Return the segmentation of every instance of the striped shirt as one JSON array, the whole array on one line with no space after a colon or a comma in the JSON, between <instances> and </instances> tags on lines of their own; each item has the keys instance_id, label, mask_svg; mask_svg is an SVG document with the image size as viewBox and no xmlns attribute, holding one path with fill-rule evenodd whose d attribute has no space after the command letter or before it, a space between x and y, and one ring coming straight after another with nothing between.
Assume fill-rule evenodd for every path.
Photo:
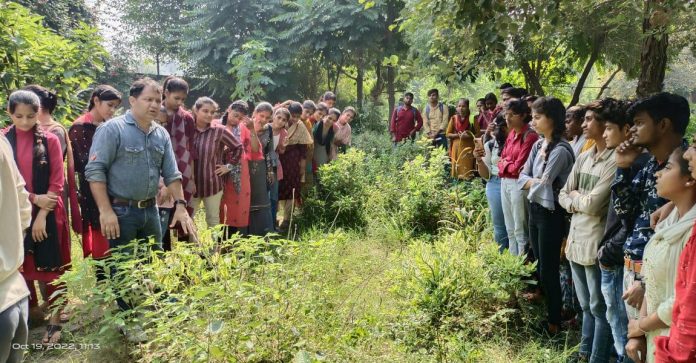
<instances>
[{"instance_id":1,"label":"striped shirt","mask_svg":"<svg viewBox=\"0 0 696 363\"><path fill-rule=\"evenodd\" d=\"M616 171L616 163L613 150L606 149L597 156L597 148L593 147L592 149L580 154L564 186L559 193L559 204L569 212L573 214L565 252L568 260L578 264L588 266L596 263L598 247L604 233L607 215L610 192L610 187ZM576 191L580 194L571 197L572 191Z\"/></svg>"},{"instance_id":2,"label":"striped shirt","mask_svg":"<svg viewBox=\"0 0 696 363\"><path fill-rule=\"evenodd\" d=\"M194 163L194 172L195 182L197 187L195 197L200 198L204 198L216 194L222 190L224 186L224 177L216 175L215 171L217 166L224 164L223 157L223 151L225 146L238 152L241 150L241 144L238 138L237 138L223 126L215 124L203 130L196 129L193 140L194 147L197 157Z\"/></svg>"}]
</instances>

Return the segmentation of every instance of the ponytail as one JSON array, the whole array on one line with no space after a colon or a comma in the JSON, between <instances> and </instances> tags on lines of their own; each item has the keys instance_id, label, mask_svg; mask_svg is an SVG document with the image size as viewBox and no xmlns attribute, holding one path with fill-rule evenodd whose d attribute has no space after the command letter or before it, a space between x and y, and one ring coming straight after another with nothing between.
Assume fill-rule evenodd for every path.
<instances>
[{"instance_id":1,"label":"ponytail","mask_svg":"<svg viewBox=\"0 0 696 363\"><path fill-rule=\"evenodd\" d=\"M166 91L173 92L183 92L188 94L189 90L189 86L187 82L183 79L175 76L168 76L164 81L163 86L163 90L162 99L164 100L166 97Z\"/></svg>"}]
</instances>

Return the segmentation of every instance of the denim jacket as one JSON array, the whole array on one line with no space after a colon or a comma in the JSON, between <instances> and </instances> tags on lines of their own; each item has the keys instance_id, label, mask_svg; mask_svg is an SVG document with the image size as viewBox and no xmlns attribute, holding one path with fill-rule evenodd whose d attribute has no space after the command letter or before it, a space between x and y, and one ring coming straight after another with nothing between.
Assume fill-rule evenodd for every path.
<instances>
[{"instance_id":1,"label":"denim jacket","mask_svg":"<svg viewBox=\"0 0 696 363\"><path fill-rule=\"evenodd\" d=\"M164 179L165 186L183 178L177 167L169 135L163 127L153 122L147 133L140 129L130 111L124 115L113 119L100 126L96 131L90 151L90 158L85 170L85 177L90 182L106 182L109 196L131 200L145 200L154 198L158 195L160 177Z\"/></svg>"}]
</instances>

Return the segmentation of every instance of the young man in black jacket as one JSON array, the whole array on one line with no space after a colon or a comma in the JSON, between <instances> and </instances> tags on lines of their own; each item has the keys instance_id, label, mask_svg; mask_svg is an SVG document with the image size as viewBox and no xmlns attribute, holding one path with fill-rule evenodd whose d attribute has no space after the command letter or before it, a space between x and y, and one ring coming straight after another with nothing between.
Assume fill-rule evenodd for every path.
<instances>
[{"instance_id":1,"label":"young man in black jacket","mask_svg":"<svg viewBox=\"0 0 696 363\"><path fill-rule=\"evenodd\" d=\"M623 218L619 218L614 208L614 202L617 196L612 192L608 212L605 233L599 246L598 257L601 274L601 289L607 308L606 317L611 329L617 354L623 362L627 362L627 357L625 353L625 346L627 342L627 328L628 320L627 313L623 299L624 244L629 234L633 229L636 216ZM604 135L603 134L608 149L614 149L630 137L629 131L633 125L633 120L626 117L625 112L626 107L619 111L625 116L607 120ZM644 166L649 158L649 153L642 153L635 161L631 168L632 176Z\"/></svg>"}]
</instances>

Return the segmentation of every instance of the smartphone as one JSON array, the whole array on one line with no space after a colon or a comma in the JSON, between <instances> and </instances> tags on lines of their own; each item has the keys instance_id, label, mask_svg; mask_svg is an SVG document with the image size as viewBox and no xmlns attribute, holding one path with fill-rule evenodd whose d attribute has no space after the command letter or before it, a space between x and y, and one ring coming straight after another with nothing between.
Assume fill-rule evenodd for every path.
<instances>
[{"instance_id":1,"label":"smartphone","mask_svg":"<svg viewBox=\"0 0 696 363\"><path fill-rule=\"evenodd\" d=\"M474 138L475 146L475 148L479 149L483 149L483 141L481 137L477 138Z\"/></svg>"}]
</instances>

